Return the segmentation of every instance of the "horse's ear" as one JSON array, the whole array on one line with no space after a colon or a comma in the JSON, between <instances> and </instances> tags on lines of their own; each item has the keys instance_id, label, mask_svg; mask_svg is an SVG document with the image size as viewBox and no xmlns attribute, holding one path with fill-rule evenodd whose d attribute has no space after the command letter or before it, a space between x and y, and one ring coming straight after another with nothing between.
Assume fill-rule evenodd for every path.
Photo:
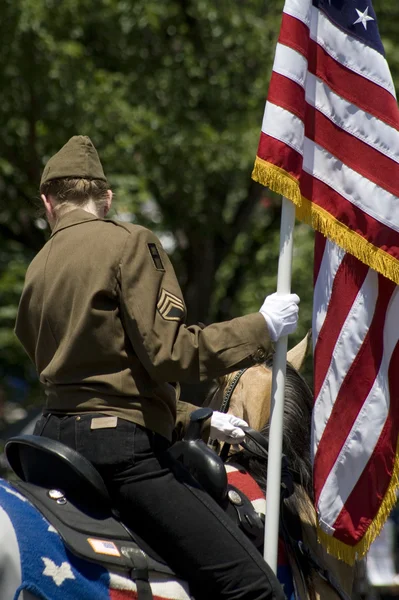
<instances>
[{"instance_id":1,"label":"horse's ear","mask_svg":"<svg viewBox=\"0 0 399 600\"><path fill-rule=\"evenodd\" d=\"M287 353L287 361L299 372L303 364L311 344L312 334L311 329L308 332L301 342L300 342Z\"/></svg>"}]
</instances>

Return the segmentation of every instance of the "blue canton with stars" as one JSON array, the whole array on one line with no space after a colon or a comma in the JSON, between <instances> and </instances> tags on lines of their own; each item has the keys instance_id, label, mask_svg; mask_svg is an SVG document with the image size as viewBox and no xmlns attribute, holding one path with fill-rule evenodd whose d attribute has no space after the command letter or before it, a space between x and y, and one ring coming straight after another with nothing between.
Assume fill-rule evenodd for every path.
<instances>
[{"instance_id":1,"label":"blue canton with stars","mask_svg":"<svg viewBox=\"0 0 399 600\"><path fill-rule=\"evenodd\" d=\"M384 49L380 37L377 22L377 18L372 5L371 0L312 0L314 6L318 8L326 14L333 23L348 34L373 48L385 57Z\"/></svg>"},{"instance_id":2,"label":"blue canton with stars","mask_svg":"<svg viewBox=\"0 0 399 600\"><path fill-rule=\"evenodd\" d=\"M18 541L22 542L19 546L21 565L21 575L22 583L20 589L25 589L41 598L48 600L90 600L109 600L109 573L103 568L93 563L79 559L68 552L57 533L37 510L11 486L4 480L0 478L0 505L8 515ZM19 596L18 590L14 598Z\"/></svg>"}]
</instances>

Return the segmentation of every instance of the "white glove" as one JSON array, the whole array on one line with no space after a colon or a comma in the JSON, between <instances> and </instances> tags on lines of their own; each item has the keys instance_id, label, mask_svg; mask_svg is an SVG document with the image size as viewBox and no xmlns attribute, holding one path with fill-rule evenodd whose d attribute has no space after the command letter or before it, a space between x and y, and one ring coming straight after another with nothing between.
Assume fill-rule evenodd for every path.
<instances>
[{"instance_id":1,"label":"white glove","mask_svg":"<svg viewBox=\"0 0 399 600\"><path fill-rule=\"evenodd\" d=\"M237 444L244 440L245 434L241 427L244 426L244 427L249 425L243 420L230 414L226 414L218 411L214 411L211 418L211 422L210 437L214 439L232 444Z\"/></svg>"},{"instance_id":2,"label":"white glove","mask_svg":"<svg viewBox=\"0 0 399 600\"><path fill-rule=\"evenodd\" d=\"M260 311L266 320L269 331L272 340L276 342L280 337L285 336L295 331L297 326L299 307L298 309L299 297L295 294L280 294L274 293L266 297Z\"/></svg>"}]
</instances>

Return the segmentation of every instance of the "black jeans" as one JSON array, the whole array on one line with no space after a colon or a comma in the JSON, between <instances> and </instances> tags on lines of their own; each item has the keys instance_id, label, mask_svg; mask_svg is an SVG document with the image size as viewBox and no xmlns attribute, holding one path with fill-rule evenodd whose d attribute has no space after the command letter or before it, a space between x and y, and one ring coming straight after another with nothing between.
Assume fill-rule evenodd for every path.
<instances>
[{"instance_id":1,"label":"black jeans","mask_svg":"<svg viewBox=\"0 0 399 600\"><path fill-rule=\"evenodd\" d=\"M119 418L116 428L91 429L91 422L94 417L104 416L97 413L78 416L57 416L53 414L42 417L36 425L35 433L60 441L76 450L93 463L103 477L116 508L120 511L123 521L152 546L179 575L188 581L192 595L198 600L284 600L282 588L272 571L255 548L222 510L166 452L170 444L165 438L133 423Z\"/></svg>"}]
</instances>

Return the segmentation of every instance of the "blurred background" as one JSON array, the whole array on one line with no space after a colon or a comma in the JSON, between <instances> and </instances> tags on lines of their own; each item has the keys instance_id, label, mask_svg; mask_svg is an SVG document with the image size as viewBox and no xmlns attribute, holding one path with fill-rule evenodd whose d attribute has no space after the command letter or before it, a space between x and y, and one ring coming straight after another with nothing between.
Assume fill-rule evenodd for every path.
<instances>
[{"instance_id":1,"label":"blurred background","mask_svg":"<svg viewBox=\"0 0 399 600\"><path fill-rule=\"evenodd\" d=\"M90 136L98 150L116 199L111 217L148 226L157 233L173 262L188 306L188 322L210 323L258 310L266 294L275 291L279 242L280 198L251 181L251 176L284 0L35 0L2 0L0 11L2 30L0 41L0 95L0 440L21 429L39 410L42 401L35 373L12 331L27 265L49 236L49 229L38 208L38 187L44 163L75 133ZM313 233L306 225L296 224L292 289L302 298L298 332L290 340L291 347L303 337L311 325ZM373 0L394 81L399 84L399 0ZM206 391L204 386L185 386L183 399L200 404ZM305 374L311 384L312 368L309 358Z\"/></svg>"}]
</instances>

